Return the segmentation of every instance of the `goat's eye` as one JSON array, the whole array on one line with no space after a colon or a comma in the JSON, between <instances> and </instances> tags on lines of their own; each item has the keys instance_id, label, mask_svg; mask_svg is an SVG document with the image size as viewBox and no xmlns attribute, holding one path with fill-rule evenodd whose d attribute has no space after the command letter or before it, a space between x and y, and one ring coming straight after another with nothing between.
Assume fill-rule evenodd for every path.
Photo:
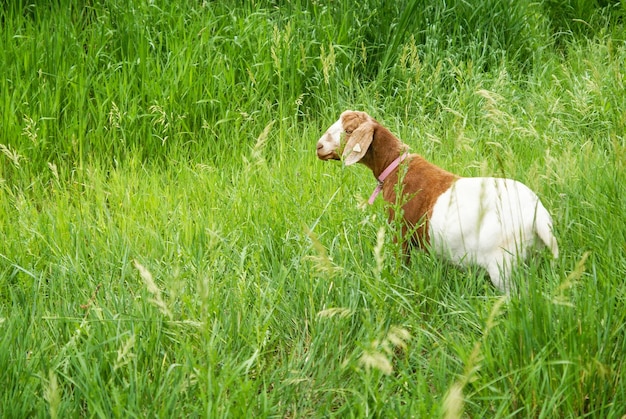
<instances>
[{"instance_id":1,"label":"goat's eye","mask_svg":"<svg viewBox=\"0 0 626 419\"><path fill-rule=\"evenodd\" d=\"M353 130L347 129L346 128L345 133L349 135L350 134L352 134Z\"/></svg>"}]
</instances>

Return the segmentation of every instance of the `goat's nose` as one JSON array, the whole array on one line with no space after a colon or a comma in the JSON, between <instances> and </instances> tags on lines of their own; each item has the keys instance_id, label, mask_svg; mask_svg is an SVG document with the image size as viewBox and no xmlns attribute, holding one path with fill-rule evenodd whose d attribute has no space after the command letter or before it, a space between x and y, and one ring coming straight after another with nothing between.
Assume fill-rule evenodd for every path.
<instances>
[{"instance_id":1,"label":"goat's nose","mask_svg":"<svg viewBox=\"0 0 626 419\"><path fill-rule=\"evenodd\" d=\"M317 150L321 150L319 149L323 148L323 144L320 142L318 142L317 145Z\"/></svg>"}]
</instances>

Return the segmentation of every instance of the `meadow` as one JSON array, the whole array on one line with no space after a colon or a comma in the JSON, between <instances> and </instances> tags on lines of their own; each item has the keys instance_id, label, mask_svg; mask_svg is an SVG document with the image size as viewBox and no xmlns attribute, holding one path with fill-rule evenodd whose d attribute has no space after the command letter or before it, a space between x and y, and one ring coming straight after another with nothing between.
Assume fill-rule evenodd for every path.
<instances>
[{"instance_id":1,"label":"meadow","mask_svg":"<svg viewBox=\"0 0 626 419\"><path fill-rule=\"evenodd\" d=\"M111 0L3 1L0 11L0 407L0 417L578 417L623 418L626 414L626 34L624 1L377 1L255 0L251 1ZM315 142L344 109L365 110L431 162L463 176L505 176L520 180L535 190L553 217L561 254L557 261L540 252L514 275L520 292L503 299L480 269L462 270L419 251L402 264L383 201L365 205L376 182L367 168L317 160Z\"/></svg>"}]
</instances>

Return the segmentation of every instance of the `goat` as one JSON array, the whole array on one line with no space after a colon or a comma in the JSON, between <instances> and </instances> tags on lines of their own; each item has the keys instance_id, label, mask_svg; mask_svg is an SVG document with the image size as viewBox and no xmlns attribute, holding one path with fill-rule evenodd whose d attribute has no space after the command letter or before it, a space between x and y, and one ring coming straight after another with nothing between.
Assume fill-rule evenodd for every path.
<instances>
[{"instance_id":1,"label":"goat","mask_svg":"<svg viewBox=\"0 0 626 419\"><path fill-rule=\"evenodd\" d=\"M395 137L390 131L364 112L346 111L333 123L317 142L317 157L322 160L342 160L347 167L358 162L370 168L379 182L369 201L371 205L381 190L385 201L400 204L403 216L402 233L404 254L408 257L411 247L415 246L427 250L460 266L475 264L486 270L494 286L507 295L512 287L510 279L513 268L524 259L532 248L548 247L554 258L558 258L558 245L553 233L551 217L535 193L522 183L511 179L487 177L459 177L427 161L421 155L408 153L408 146ZM395 216L393 205L389 209L389 221L393 220ZM342 134L345 134L345 146L341 152ZM397 189L402 199L396 200ZM401 188L396 187L400 178Z\"/></svg>"}]
</instances>

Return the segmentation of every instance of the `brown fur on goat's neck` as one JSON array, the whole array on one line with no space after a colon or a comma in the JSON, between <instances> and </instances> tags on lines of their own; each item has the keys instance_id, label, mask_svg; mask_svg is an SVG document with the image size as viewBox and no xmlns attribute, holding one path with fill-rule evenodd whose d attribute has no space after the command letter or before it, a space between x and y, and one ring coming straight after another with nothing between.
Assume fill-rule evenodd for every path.
<instances>
[{"instance_id":1,"label":"brown fur on goat's neck","mask_svg":"<svg viewBox=\"0 0 626 419\"><path fill-rule=\"evenodd\" d=\"M373 140L367 152L363 157L360 162L372 170L375 177L378 178L383 171L397 158L408 150L408 146L395 137L389 130L375 121L376 125L373 135Z\"/></svg>"},{"instance_id":2,"label":"brown fur on goat's neck","mask_svg":"<svg viewBox=\"0 0 626 419\"><path fill-rule=\"evenodd\" d=\"M415 245L422 247L431 240L428 236L428 221L437 198L451 186L458 177L451 173L429 162L417 154L410 154L407 160L408 170L403 179L402 194L409 197L407 202L402 203L405 224L402 234L405 238L405 254L409 254L406 246ZM367 152L360 161L371 169L376 178L398 157L408 150L408 146L395 137L388 129L376 123L372 142ZM396 202L396 195L395 186L399 179L398 168L389 175L383 185L383 197L387 202L392 203ZM411 227L418 227L411 237L405 237ZM394 219L394 210L390 207L390 221Z\"/></svg>"}]
</instances>

